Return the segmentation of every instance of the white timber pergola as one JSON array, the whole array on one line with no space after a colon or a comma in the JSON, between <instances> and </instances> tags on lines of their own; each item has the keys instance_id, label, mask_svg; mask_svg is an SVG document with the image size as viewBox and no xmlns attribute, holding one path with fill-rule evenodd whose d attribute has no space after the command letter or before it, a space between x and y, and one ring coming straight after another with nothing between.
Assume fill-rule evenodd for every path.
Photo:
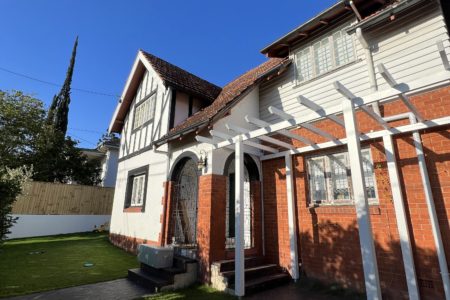
<instances>
[{"instance_id":1,"label":"white timber pergola","mask_svg":"<svg viewBox=\"0 0 450 300\"><path fill-rule=\"evenodd\" d=\"M410 299L420 299L406 212L395 154L393 140L394 135L412 133L414 141L427 205L433 232L446 299L450 300L450 285L448 269L428 174L425 161L419 130L427 129L450 124L450 116L426 121L409 99L410 95L450 84L450 65L442 42L437 42L438 51L442 61L443 69L440 73L407 83L398 83L382 63L377 66L378 71L391 88L375 92L363 97L358 97L338 81L334 81L334 90L342 96L342 104L325 109L303 96L298 97L298 104L309 109L309 113L300 117L296 117L275 107L269 107L269 111L283 120L274 124L249 116L244 117L247 122L257 127L254 131L231 124L226 124L229 134L210 130L211 138L196 136L197 141L210 144L213 150L223 148L235 149L235 295L240 297L245 295L244 244L244 202L243 198L244 160L244 153L256 155L262 160L266 160L284 157L286 168L286 183L290 248L290 273L294 280L299 280L295 202L293 174L292 155L305 153L347 144L349 154L354 203L356 210L367 299L381 299L381 291L368 202L362 165L361 142L382 138L388 166L388 171L393 199L408 290ZM410 112L384 118L379 115L372 109L371 104L385 103L399 99L404 103ZM361 110L382 126L383 130L373 131L363 134L359 132L355 116L356 110ZM325 117L345 129L346 138L340 139L310 124ZM302 127L325 138L327 142L317 143L288 130ZM272 136L274 134L284 136L301 142L307 146L297 148ZM408 119L410 124L391 128L389 121ZM267 144L277 145L276 149ZM336 115L343 114L343 119Z\"/></svg>"}]
</instances>

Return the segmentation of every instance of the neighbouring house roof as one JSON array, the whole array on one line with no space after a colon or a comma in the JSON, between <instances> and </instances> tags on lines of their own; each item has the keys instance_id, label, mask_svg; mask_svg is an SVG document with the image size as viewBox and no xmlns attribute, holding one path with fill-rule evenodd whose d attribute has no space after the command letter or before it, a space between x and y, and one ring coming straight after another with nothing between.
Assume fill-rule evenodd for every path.
<instances>
[{"instance_id":1,"label":"neighbouring house roof","mask_svg":"<svg viewBox=\"0 0 450 300\"><path fill-rule=\"evenodd\" d=\"M261 50L261 53L269 57L284 57L288 55L291 47L298 45L317 36L326 29L336 24L353 15L354 17L354 13L348 1L344 0L345 1L339 1L335 4L301 25ZM364 19L376 12L383 10L393 3L400 0L353 0L356 7Z\"/></svg>"},{"instance_id":2,"label":"neighbouring house roof","mask_svg":"<svg viewBox=\"0 0 450 300\"><path fill-rule=\"evenodd\" d=\"M145 57L164 82L169 85L174 87L179 90L183 90L189 94L198 96L199 98L208 100L211 102L218 96L222 89L218 86L211 83L183 69L168 62L151 54L141 50Z\"/></svg>"},{"instance_id":3,"label":"neighbouring house roof","mask_svg":"<svg viewBox=\"0 0 450 300\"><path fill-rule=\"evenodd\" d=\"M225 85L221 92L211 105L206 107L185 120L185 121L173 128L164 136L160 139L152 143L157 146L158 146L170 140L178 137L182 134L186 134L213 122L217 117L221 117L226 112L234 105L236 101L240 100L240 96L244 94L257 83L266 76L277 75L291 62L288 58L272 58L258 66L245 73L229 83Z\"/></svg>"}]
</instances>

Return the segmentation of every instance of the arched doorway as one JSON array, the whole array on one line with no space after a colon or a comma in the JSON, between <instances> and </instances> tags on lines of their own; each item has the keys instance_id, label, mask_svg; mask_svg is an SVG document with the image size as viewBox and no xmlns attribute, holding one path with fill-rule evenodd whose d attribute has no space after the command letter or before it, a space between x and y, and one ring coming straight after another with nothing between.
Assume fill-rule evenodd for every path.
<instances>
[{"instance_id":1,"label":"arched doorway","mask_svg":"<svg viewBox=\"0 0 450 300\"><path fill-rule=\"evenodd\" d=\"M183 246L192 247L196 246L197 222L198 198L198 176L197 163L191 157L184 157L176 164L172 174L172 179L174 183L173 190L171 223L172 243Z\"/></svg>"},{"instance_id":2,"label":"arched doorway","mask_svg":"<svg viewBox=\"0 0 450 300\"><path fill-rule=\"evenodd\" d=\"M259 174L257 166L253 159L246 153L244 156L244 248L249 249L255 246L254 238L255 230L254 222L255 208L255 198L251 183L253 181L259 181ZM225 247L229 249L234 248L235 242L235 165L234 153L226 161L224 173L227 177L226 214L226 229L225 236L226 238Z\"/></svg>"}]
</instances>

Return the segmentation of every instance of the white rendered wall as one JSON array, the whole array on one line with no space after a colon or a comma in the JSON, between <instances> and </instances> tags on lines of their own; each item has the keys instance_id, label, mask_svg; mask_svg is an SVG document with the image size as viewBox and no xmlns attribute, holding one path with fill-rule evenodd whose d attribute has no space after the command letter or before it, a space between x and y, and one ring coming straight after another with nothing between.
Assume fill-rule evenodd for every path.
<instances>
[{"instance_id":1,"label":"white rendered wall","mask_svg":"<svg viewBox=\"0 0 450 300\"><path fill-rule=\"evenodd\" d=\"M159 235L161 229L160 216L162 212L162 204L161 200L164 195L164 189L163 184L166 180L167 176L167 159L166 155L153 152L153 150L148 150L143 153L119 162L114 198L110 231L112 233L154 241L158 241ZM124 212L124 205L128 173L129 171L147 165L149 166L147 193L144 212Z\"/></svg>"},{"instance_id":2,"label":"white rendered wall","mask_svg":"<svg viewBox=\"0 0 450 300\"><path fill-rule=\"evenodd\" d=\"M8 239L41 236L62 234L82 232L89 232L94 230L96 225L98 227L106 223L109 224L111 216L109 215L13 215L13 217L20 217L11 229L11 234L7 235Z\"/></svg>"},{"instance_id":3,"label":"white rendered wall","mask_svg":"<svg viewBox=\"0 0 450 300\"><path fill-rule=\"evenodd\" d=\"M116 182L118 165L118 159L119 151L115 149L109 149L106 154L106 156L102 162L102 172L101 176L102 180L102 184L101 185L105 187L114 187Z\"/></svg>"},{"instance_id":4,"label":"white rendered wall","mask_svg":"<svg viewBox=\"0 0 450 300\"><path fill-rule=\"evenodd\" d=\"M188 118L189 110L189 97L187 94L177 91L176 94L174 123L174 127L178 125Z\"/></svg>"}]
</instances>

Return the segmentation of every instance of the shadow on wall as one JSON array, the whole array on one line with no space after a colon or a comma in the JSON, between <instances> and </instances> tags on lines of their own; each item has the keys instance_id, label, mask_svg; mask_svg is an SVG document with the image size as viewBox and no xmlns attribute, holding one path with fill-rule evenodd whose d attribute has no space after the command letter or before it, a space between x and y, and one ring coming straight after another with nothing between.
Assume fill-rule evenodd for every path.
<instances>
[{"instance_id":1,"label":"shadow on wall","mask_svg":"<svg viewBox=\"0 0 450 300\"><path fill-rule=\"evenodd\" d=\"M344 286L364 290L364 277L359 242L359 236L356 221L346 228L334 222L328 221L321 221L315 224L313 216L313 231L303 231L300 240L303 253L302 259L303 263L302 271L305 275L328 282L339 282ZM391 241L382 246L377 241L377 236L375 236L375 244L378 266L383 294L383 299L408 299L406 282L399 241ZM414 252L419 287L422 299L441 299L444 295L437 263L436 250L415 247ZM420 263L417 263L417 257L420 257Z\"/></svg>"}]
</instances>

